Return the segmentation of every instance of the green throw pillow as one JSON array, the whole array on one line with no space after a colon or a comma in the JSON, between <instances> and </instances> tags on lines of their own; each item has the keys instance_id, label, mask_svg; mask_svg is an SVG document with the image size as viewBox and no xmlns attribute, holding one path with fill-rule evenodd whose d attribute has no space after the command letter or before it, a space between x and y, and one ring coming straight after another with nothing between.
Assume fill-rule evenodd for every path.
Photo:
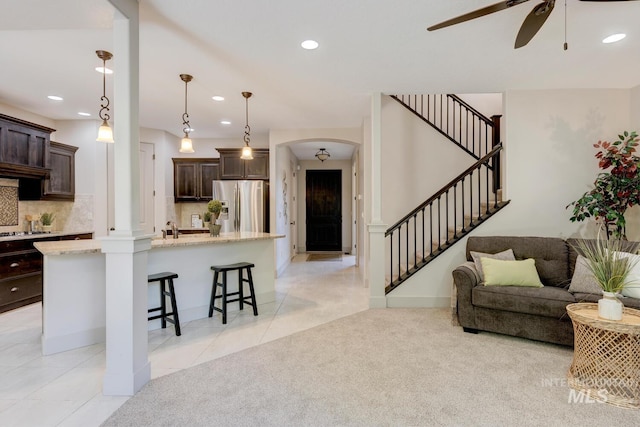
<instances>
[{"instance_id":1,"label":"green throw pillow","mask_svg":"<svg viewBox=\"0 0 640 427\"><path fill-rule=\"evenodd\" d=\"M518 260L513 261L509 260L500 260L482 257L481 261L483 268L485 279L484 286L515 286L538 287L543 287L536 269L534 259Z\"/></svg>"}]
</instances>

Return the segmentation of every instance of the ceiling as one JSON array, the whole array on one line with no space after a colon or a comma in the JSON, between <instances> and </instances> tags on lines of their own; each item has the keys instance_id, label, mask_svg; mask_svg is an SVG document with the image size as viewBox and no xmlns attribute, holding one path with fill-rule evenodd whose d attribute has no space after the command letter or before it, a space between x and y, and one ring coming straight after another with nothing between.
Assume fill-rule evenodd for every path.
<instances>
[{"instance_id":1,"label":"ceiling","mask_svg":"<svg viewBox=\"0 0 640 427\"><path fill-rule=\"evenodd\" d=\"M488 93L516 89L601 88L630 88L640 84L640 25L640 1L598 3L567 0L567 29L569 49L564 52L564 4L560 1L544 26L528 45L515 51L512 46L523 19L539 1L531 1L485 17L428 33L426 27L498 1L494 0L258 0L140 0L140 125L163 130L181 136L185 86L178 75L185 72L195 77L188 87L192 138L242 138L245 121L245 101L240 92L254 92L249 101L249 121L253 134L265 134L274 129L359 127L369 114L371 93ZM0 102L57 120L79 120L78 111L88 111L96 121L103 77L93 69L102 64L94 52L99 49L112 51L115 59L106 64L118 72L118 52L113 52L113 6L106 0L23 0L4 7L0 19ZM627 32L627 38L616 44L602 45L601 38L616 32ZM312 51L303 50L299 43L308 38L317 40L321 47ZM52 94L64 97L64 101L49 101L46 96ZM322 143L306 149L312 158ZM107 77L108 94L112 96L112 76ZM213 94L226 97L224 102L212 101ZM221 125L220 120L230 120L232 125Z\"/></svg>"}]
</instances>

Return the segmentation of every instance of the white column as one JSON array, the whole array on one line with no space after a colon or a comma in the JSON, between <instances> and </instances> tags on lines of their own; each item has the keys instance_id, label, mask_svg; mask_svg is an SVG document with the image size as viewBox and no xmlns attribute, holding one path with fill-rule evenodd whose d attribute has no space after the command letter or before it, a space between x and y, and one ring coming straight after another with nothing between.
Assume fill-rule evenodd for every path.
<instances>
[{"instance_id":1,"label":"white column","mask_svg":"<svg viewBox=\"0 0 640 427\"><path fill-rule=\"evenodd\" d=\"M113 27L114 39L114 190L115 230L102 239L102 251L105 255L106 281L106 369L102 391L106 395L133 395L150 380L150 365L148 359L147 314L147 265L148 251L151 246L151 236L143 236L139 226L139 59L139 20L137 0L108 0L116 9Z\"/></svg>"},{"instance_id":2,"label":"white column","mask_svg":"<svg viewBox=\"0 0 640 427\"><path fill-rule=\"evenodd\" d=\"M371 123L371 146L369 152L370 171L369 175L371 191L371 221L368 225L369 239L369 253L368 274L370 290L370 308L385 308L387 303L385 292L385 240L384 236L387 226L382 220L381 209L381 168L382 164L381 155L381 117L382 93L373 93L372 98Z\"/></svg>"}]
</instances>

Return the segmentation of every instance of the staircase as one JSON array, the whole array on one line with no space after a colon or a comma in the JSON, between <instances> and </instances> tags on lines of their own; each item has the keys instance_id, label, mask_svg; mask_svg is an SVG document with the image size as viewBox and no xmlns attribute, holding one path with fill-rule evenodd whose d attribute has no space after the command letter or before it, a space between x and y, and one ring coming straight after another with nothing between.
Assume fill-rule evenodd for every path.
<instances>
[{"instance_id":1,"label":"staircase","mask_svg":"<svg viewBox=\"0 0 640 427\"><path fill-rule=\"evenodd\" d=\"M386 250L389 257L385 293L389 293L509 203L501 200L500 154L503 146L500 140L500 116L486 117L455 95L391 95L394 99L474 159L474 163L425 201L386 230L385 237Z\"/></svg>"}]
</instances>

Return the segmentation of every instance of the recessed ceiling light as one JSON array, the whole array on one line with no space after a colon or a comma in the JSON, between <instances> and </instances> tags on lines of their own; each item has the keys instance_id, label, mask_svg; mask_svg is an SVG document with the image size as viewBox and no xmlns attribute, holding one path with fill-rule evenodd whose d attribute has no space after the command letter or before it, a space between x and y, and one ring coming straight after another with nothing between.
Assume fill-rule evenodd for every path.
<instances>
[{"instance_id":1,"label":"recessed ceiling light","mask_svg":"<svg viewBox=\"0 0 640 427\"><path fill-rule=\"evenodd\" d=\"M78 115L89 117L87 116L91 116L91 114L90 113L82 112L78 112Z\"/></svg>"},{"instance_id":2,"label":"recessed ceiling light","mask_svg":"<svg viewBox=\"0 0 640 427\"><path fill-rule=\"evenodd\" d=\"M98 72L106 74L113 74L113 70L107 67L97 67L94 69Z\"/></svg>"},{"instance_id":3,"label":"recessed ceiling light","mask_svg":"<svg viewBox=\"0 0 640 427\"><path fill-rule=\"evenodd\" d=\"M222 120L219 122L223 125L230 125L231 123L231 121L227 120Z\"/></svg>"},{"instance_id":4,"label":"recessed ceiling light","mask_svg":"<svg viewBox=\"0 0 640 427\"><path fill-rule=\"evenodd\" d=\"M63 99L62 97L53 95L51 95L47 96L48 99L56 101L62 101Z\"/></svg>"},{"instance_id":5,"label":"recessed ceiling light","mask_svg":"<svg viewBox=\"0 0 640 427\"><path fill-rule=\"evenodd\" d=\"M319 44L314 40L306 40L302 42L301 45L304 49L311 50L318 48Z\"/></svg>"},{"instance_id":6,"label":"recessed ceiling light","mask_svg":"<svg viewBox=\"0 0 640 427\"><path fill-rule=\"evenodd\" d=\"M611 43L613 43L621 40L625 38L626 36L626 34L620 33L618 34L614 34L607 37L602 40L602 42L606 44Z\"/></svg>"},{"instance_id":7,"label":"recessed ceiling light","mask_svg":"<svg viewBox=\"0 0 640 427\"><path fill-rule=\"evenodd\" d=\"M214 96L211 98L215 101L224 101L225 98L222 96Z\"/></svg>"}]
</instances>

